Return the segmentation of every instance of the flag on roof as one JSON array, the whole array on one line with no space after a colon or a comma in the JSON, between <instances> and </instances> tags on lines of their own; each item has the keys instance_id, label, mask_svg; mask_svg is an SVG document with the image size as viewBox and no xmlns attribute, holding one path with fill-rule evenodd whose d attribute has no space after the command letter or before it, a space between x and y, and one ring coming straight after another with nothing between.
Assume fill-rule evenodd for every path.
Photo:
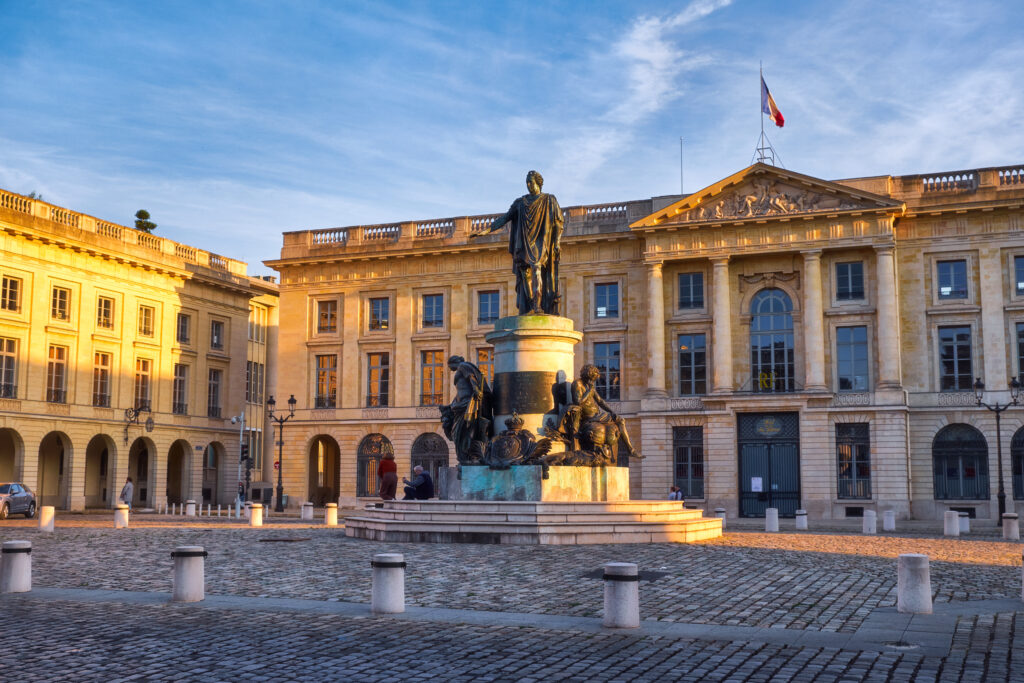
<instances>
[{"instance_id":1,"label":"flag on roof","mask_svg":"<svg viewBox=\"0 0 1024 683\"><path fill-rule=\"evenodd\" d=\"M761 79L761 100L763 113L768 115L777 127L783 127L785 120L777 106L762 76Z\"/></svg>"}]
</instances>

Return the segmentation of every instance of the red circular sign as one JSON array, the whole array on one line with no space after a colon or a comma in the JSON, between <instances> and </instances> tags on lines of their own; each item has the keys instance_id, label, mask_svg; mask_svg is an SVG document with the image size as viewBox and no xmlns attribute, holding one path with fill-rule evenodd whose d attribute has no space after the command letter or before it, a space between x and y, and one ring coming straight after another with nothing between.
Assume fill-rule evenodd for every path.
<instances>
[{"instance_id":1,"label":"red circular sign","mask_svg":"<svg viewBox=\"0 0 1024 683\"><path fill-rule=\"evenodd\" d=\"M274 468L275 470L279 469L280 465L280 463L279 461L275 461L274 464Z\"/></svg>"}]
</instances>

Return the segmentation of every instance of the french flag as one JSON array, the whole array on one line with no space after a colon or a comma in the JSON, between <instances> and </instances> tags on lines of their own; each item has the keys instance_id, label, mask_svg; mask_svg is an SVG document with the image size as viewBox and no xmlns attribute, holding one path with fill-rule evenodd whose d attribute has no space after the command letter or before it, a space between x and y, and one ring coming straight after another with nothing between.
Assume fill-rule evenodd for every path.
<instances>
[{"instance_id":1,"label":"french flag","mask_svg":"<svg viewBox=\"0 0 1024 683\"><path fill-rule=\"evenodd\" d=\"M770 119L774 122L776 126L780 128L784 126L785 120L777 106L762 76L761 79L761 100L763 113L768 115Z\"/></svg>"}]
</instances>

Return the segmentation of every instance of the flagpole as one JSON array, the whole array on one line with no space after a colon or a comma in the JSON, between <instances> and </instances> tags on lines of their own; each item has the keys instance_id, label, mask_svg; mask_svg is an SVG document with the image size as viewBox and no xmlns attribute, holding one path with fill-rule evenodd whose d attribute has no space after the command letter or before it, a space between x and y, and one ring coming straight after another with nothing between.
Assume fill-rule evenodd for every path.
<instances>
[{"instance_id":1,"label":"flagpole","mask_svg":"<svg viewBox=\"0 0 1024 683\"><path fill-rule=\"evenodd\" d=\"M759 98L759 104L758 106L760 114L761 130L761 137L763 143L764 129L763 121L764 117L763 106L760 100L763 96L763 62L759 61L759 84L758 88Z\"/></svg>"},{"instance_id":2,"label":"flagpole","mask_svg":"<svg viewBox=\"0 0 1024 683\"><path fill-rule=\"evenodd\" d=\"M683 177L684 179L683 170L683 137L680 137L680 195L684 195L684 190Z\"/></svg>"}]
</instances>

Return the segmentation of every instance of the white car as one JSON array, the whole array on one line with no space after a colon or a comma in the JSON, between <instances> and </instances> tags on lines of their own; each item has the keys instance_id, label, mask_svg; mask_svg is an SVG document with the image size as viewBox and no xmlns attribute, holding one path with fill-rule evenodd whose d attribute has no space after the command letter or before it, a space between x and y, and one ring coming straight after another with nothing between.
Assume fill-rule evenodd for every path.
<instances>
[{"instance_id":1,"label":"white car","mask_svg":"<svg viewBox=\"0 0 1024 683\"><path fill-rule=\"evenodd\" d=\"M0 482L0 520L5 520L11 514L23 513L27 519L34 517L36 510L36 498L34 493L22 484L11 482Z\"/></svg>"}]
</instances>

